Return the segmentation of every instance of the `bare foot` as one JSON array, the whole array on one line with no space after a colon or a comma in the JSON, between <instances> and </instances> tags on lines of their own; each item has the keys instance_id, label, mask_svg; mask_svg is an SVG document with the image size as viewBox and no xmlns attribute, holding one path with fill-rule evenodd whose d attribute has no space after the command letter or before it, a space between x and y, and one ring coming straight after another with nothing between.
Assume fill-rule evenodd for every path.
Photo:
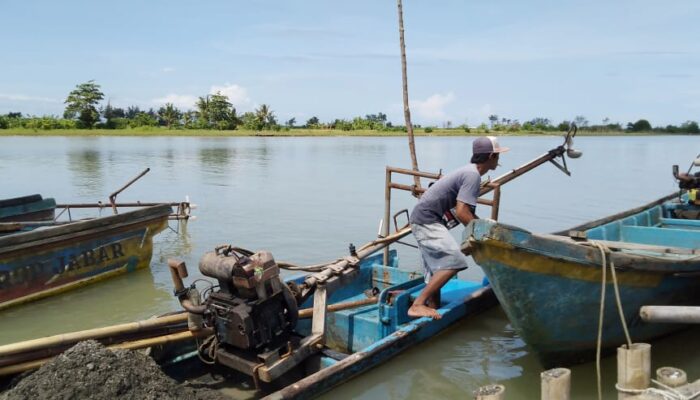
<instances>
[{"instance_id":1,"label":"bare foot","mask_svg":"<svg viewBox=\"0 0 700 400\"><path fill-rule=\"evenodd\" d=\"M421 305L413 304L408 310L408 316L414 318L424 317L428 317L432 318L436 320L441 318L441 316L436 310L425 305Z\"/></svg>"}]
</instances>

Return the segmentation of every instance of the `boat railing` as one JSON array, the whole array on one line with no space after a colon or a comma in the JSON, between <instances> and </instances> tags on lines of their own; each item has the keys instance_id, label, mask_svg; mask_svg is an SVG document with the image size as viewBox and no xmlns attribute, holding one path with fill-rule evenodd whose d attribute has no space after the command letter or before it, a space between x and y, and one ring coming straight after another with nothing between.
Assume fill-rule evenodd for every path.
<instances>
[{"instance_id":1,"label":"boat railing","mask_svg":"<svg viewBox=\"0 0 700 400\"><path fill-rule=\"evenodd\" d=\"M112 208L112 210L117 210L120 208L140 208L161 205L168 205L176 210L169 215L169 220L188 220L191 216L192 205L188 200L181 202L139 202L141 201L120 203L106 204L99 201L94 203L73 203L57 204L55 209L62 209L53 220L58 220L65 212L68 216L70 222L72 220L71 209L95 209L102 210L108 208Z\"/></svg>"},{"instance_id":2,"label":"boat railing","mask_svg":"<svg viewBox=\"0 0 700 400\"><path fill-rule=\"evenodd\" d=\"M121 187L109 195L109 205L99 201L95 203L75 203L57 204L56 209L62 209L54 219L55 221L66 212L70 221L72 221L71 209L82 209L93 208L101 210L110 206L114 214L118 214L118 208L139 208L160 205L168 205L175 208L175 211L169 215L169 220L188 220L191 215L192 205L187 198L184 202L138 202L117 203L117 196L150 171L150 167L144 170Z\"/></svg>"}]
</instances>

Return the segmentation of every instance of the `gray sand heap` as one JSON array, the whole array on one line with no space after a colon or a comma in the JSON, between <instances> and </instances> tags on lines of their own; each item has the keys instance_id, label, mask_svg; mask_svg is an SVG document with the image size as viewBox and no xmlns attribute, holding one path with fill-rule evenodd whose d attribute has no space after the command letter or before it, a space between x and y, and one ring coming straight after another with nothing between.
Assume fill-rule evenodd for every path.
<instances>
[{"instance_id":1,"label":"gray sand heap","mask_svg":"<svg viewBox=\"0 0 700 400\"><path fill-rule=\"evenodd\" d=\"M87 341L79 343L19 382L15 387L0 395L0 400L31 399L117 399L202 399L213 400L226 399L220 393L209 389L194 389L184 384L180 384L164 374L152 358L135 351L107 349L96 341Z\"/></svg>"}]
</instances>

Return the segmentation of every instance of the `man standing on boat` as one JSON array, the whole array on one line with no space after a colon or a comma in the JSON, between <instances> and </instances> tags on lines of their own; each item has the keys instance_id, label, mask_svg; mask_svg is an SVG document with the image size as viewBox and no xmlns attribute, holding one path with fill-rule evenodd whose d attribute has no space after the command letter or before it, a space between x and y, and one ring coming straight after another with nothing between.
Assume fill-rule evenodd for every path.
<instances>
[{"instance_id":1,"label":"man standing on boat","mask_svg":"<svg viewBox=\"0 0 700 400\"><path fill-rule=\"evenodd\" d=\"M500 146L496 137L488 136L476 138L473 142L473 153L470 164L448 174L432 184L422 196L410 215L411 228L421 254L425 271L426 286L408 310L409 317L430 317L434 319L442 318L437 310L440 305L440 289L460 271L466 269L468 265L459 245L448 230L462 222L464 226L477 217L475 211L481 183L481 177L489 171L498 168L499 154L510 150Z\"/></svg>"}]
</instances>

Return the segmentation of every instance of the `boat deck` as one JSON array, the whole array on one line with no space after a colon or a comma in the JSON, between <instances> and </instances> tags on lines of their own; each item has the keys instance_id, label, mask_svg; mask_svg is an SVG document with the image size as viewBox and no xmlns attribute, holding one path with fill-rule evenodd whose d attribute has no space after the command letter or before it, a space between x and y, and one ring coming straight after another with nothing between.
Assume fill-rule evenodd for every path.
<instances>
[{"instance_id":1,"label":"boat deck","mask_svg":"<svg viewBox=\"0 0 700 400\"><path fill-rule=\"evenodd\" d=\"M676 218L676 211L687 208L687 206L679 204L660 204L635 214L586 230L587 239L600 240L606 240L660 246L665 246L692 249L700 248L700 220Z\"/></svg>"}]
</instances>

